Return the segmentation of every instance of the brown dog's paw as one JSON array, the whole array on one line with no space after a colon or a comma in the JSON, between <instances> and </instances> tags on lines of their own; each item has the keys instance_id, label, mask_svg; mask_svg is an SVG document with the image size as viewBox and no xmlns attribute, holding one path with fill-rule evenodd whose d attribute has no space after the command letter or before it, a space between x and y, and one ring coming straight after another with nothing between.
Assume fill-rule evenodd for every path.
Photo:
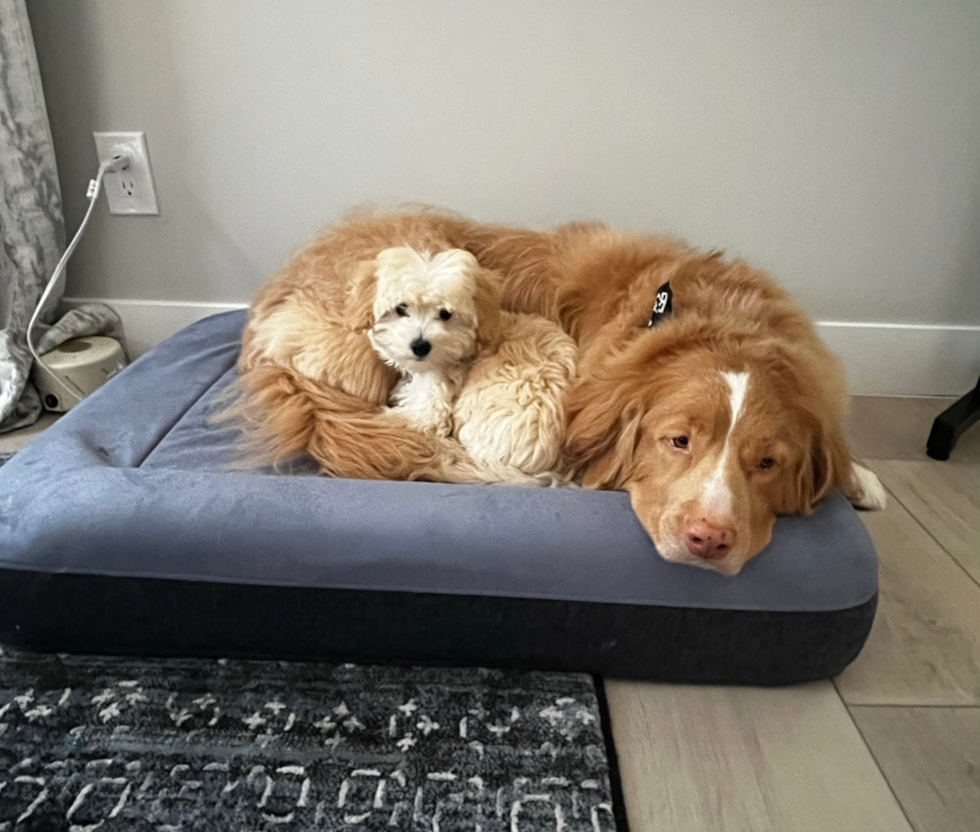
<instances>
[{"instance_id":1,"label":"brown dog's paw","mask_svg":"<svg viewBox=\"0 0 980 832\"><path fill-rule=\"evenodd\" d=\"M877 476L871 471L856 463L852 463L852 485L846 490L846 495L853 506L860 510L877 511L885 509L887 505L887 492Z\"/></svg>"}]
</instances>

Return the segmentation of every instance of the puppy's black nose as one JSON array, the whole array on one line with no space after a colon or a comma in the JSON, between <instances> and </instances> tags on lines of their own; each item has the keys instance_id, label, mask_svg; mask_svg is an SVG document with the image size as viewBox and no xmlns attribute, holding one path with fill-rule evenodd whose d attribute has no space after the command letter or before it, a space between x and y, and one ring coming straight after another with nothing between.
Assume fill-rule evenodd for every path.
<instances>
[{"instance_id":1,"label":"puppy's black nose","mask_svg":"<svg viewBox=\"0 0 980 832\"><path fill-rule=\"evenodd\" d=\"M410 345L412 351L415 356L419 358L423 358L431 352L432 345L429 341L422 338L416 338Z\"/></svg>"}]
</instances>

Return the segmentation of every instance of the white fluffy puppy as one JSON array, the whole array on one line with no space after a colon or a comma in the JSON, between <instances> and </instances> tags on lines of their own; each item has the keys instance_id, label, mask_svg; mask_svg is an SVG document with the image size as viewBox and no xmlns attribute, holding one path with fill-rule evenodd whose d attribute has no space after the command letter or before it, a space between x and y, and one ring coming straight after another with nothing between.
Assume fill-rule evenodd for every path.
<instances>
[{"instance_id":1,"label":"white fluffy puppy","mask_svg":"<svg viewBox=\"0 0 980 832\"><path fill-rule=\"evenodd\" d=\"M472 254L455 248L431 254L403 246L386 249L376 257L375 323L368 333L376 352L402 375L392 395L393 408L421 430L458 439L485 481L554 484L569 479L557 471L564 437L565 420L564 399L576 372L577 346L557 325L539 316L501 312L499 276L480 267Z\"/></svg>"},{"instance_id":2,"label":"white fluffy puppy","mask_svg":"<svg viewBox=\"0 0 980 832\"><path fill-rule=\"evenodd\" d=\"M468 369L480 348L495 338L499 312L480 308L482 297L496 295L494 287L483 285L497 281L494 274L480 270L473 255L458 249L450 249L433 255L421 254L406 245L382 250L376 258L376 277L374 311L375 322L368 335L377 353L400 373L401 378L392 394L393 408L422 431L448 436L452 431L452 413L454 401Z\"/></svg>"}]
</instances>

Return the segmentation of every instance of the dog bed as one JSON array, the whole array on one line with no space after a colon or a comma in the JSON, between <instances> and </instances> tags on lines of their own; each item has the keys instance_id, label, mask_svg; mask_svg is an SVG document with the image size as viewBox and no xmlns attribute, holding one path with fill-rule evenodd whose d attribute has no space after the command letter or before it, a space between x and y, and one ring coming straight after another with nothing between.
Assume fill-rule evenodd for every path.
<instances>
[{"instance_id":1,"label":"dog bed","mask_svg":"<svg viewBox=\"0 0 980 832\"><path fill-rule=\"evenodd\" d=\"M735 578L661 560L620 492L340 480L304 473L230 472L235 433L208 425L215 394L232 380L245 312L231 312L199 321L143 357L68 414L0 470L0 643L32 650L99 653L300 658L457 665L488 665L586 671L613 677L685 682L781 684L834 676L856 657L869 634L877 599L877 559L862 522L840 494L827 499L811 517L779 519L771 545Z\"/></svg>"}]
</instances>

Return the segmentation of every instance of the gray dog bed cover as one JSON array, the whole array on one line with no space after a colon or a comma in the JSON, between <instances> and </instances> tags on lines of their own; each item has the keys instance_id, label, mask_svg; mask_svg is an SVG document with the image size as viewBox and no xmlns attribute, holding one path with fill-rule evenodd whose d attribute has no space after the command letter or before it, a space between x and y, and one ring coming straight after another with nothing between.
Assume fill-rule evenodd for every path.
<instances>
[{"instance_id":1,"label":"gray dog bed cover","mask_svg":"<svg viewBox=\"0 0 980 832\"><path fill-rule=\"evenodd\" d=\"M245 313L233 311L198 322L147 354L56 423L0 470L0 642L32 650L137 654L317 658L355 661L500 666L586 671L613 677L692 682L781 684L832 676L857 656L869 633L877 599L877 558L864 526L842 495L830 496L811 517L779 519L771 545L734 579L660 559L623 493L330 479L305 473L229 472L236 434L207 424L215 394L232 380Z\"/></svg>"}]
</instances>

